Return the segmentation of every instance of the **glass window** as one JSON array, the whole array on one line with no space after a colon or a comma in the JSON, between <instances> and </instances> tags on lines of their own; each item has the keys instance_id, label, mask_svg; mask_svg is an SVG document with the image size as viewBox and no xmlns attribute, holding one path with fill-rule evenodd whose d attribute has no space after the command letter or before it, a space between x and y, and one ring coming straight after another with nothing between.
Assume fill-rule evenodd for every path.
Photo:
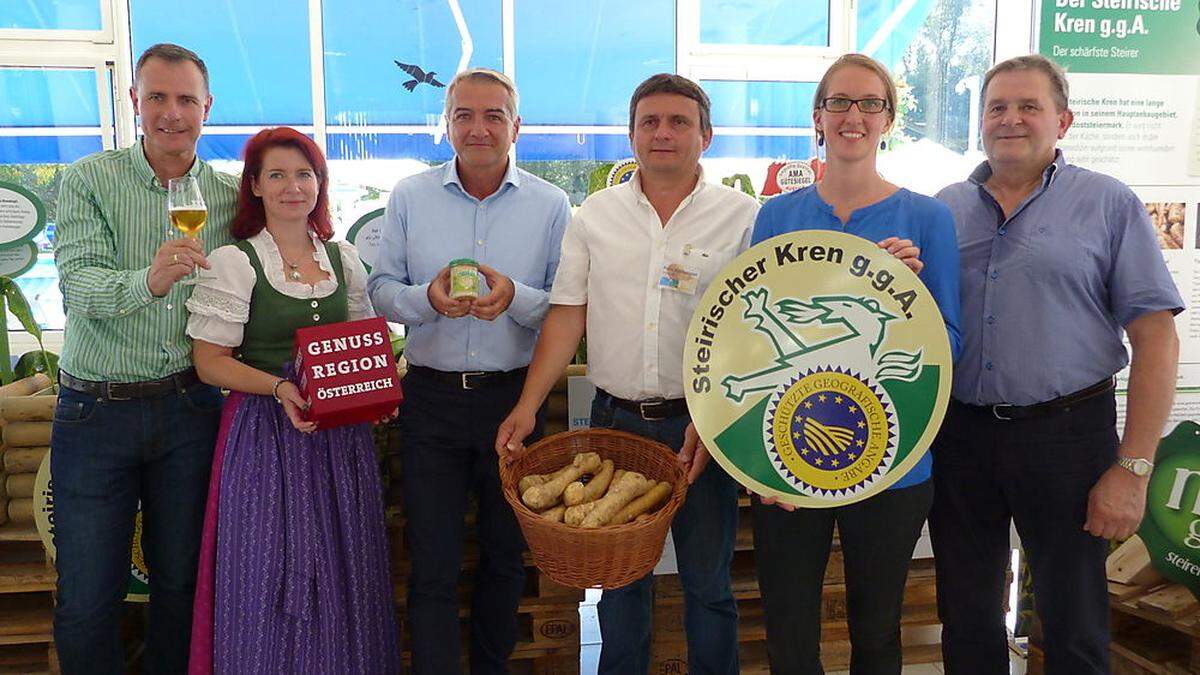
<instances>
[{"instance_id":1,"label":"glass window","mask_svg":"<svg viewBox=\"0 0 1200 675\"><path fill-rule=\"evenodd\" d=\"M974 109L979 105L978 88L984 74L993 61L996 0L939 0L924 13L921 24L910 29L897 28L893 34L900 37L881 42L885 53L875 54L891 68L901 88L902 95L897 124L898 138L907 141L927 140L960 154L978 151L978 124L972 124Z\"/></svg>"},{"instance_id":2,"label":"glass window","mask_svg":"<svg viewBox=\"0 0 1200 675\"><path fill-rule=\"evenodd\" d=\"M886 64L897 64L913 43L936 4L944 4L934 0L859 0L856 11L856 51L868 54Z\"/></svg>"},{"instance_id":3,"label":"glass window","mask_svg":"<svg viewBox=\"0 0 1200 675\"><path fill-rule=\"evenodd\" d=\"M601 167L632 157L627 131L623 128L613 133L586 133L570 134L522 133L517 142L517 156L520 167L546 180L567 192L573 205L578 206L587 197L592 173Z\"/></svg>"},{"instance_id":4,"label":"glass window","mask_svg":"<svg viewBox=\"0 0 1200 675\"><path fill-rule=\"evenodd\" d=\"M9 0L0 7L0 29L92 30L102 30L102 19L100 5L102 0Z\"/></svg>"},{"instance_id":5,"label":"glass window","mask_svg":"<svg viewBox=\"0 0 1200 675\"><path fill-rule=\"evenodd\" d=\"M99 126L100 122L95 69L26 68L7 67L0 69L0 100L8 103L0 106L0 128L64 126L68 127Z\"/></svg>"},{"instance_id":6,"label":"glass window","mask_svg":"<svg viewBox=\"0 0 1200 675\"><path fill-rule=\"evenodd\" d=\"M53 259L53 245L57 212L57 199L62 172L70 162L103 149L96 71L89 68L7 68L0 68L0 99L8 103L0 106L0 182L15 184L29 191L45 205L47 227L33 239L32 246L12 246L0 251L0 265L9 274L23 270L16 280L30 302L35 318L43 328L62 329L65 322ZM15 318L8 316L9 329L22 330Z\"/></svg>"},{"instance_id":7,"label":"glass window","mask_svg":"<svg viewBox=\"0 0 1200 675\"><path fill-rule=\"evenodd\" d=\"M0 127L0 166L11 164L66 164L103 149L102 139L98 127L94 135L9 135L10 130Z\"/></svg>"},{"instance_id":8,"label":"glass window","mask_svg":"<svg viewBox=\"0 0 1200 675\"><path fill-rule=\"evenodd\" d=\"M700 83L711 99L713 126L754 127L796 127L807 128L812 126L812 100L816 87L816 83L787 82L731 81L704 80Z\"/></svg>"},{"instance_id":9,"label":"glass window","mask_svg":"<svg viewBox=\"0 0 1200 675\"><path fill-rule=\"evenodd\" d=\"M567 125L606 125L627 126L629 99L637 85L651 74L675 71L675 8L673 0L645 0L638 3L636 13L631 14L628 3L611 1L594 3L520 2L515 5L515 74L521 97L521 114L524 124Z\"/></svg>"},{"instance_id":10,"label":"glass window","mask_svg":"<svg viewBox=\"0 0 1200 675\"><path fill-rule=\"evenodd\" d=\"M362 0L351 3L325 3L323 18L325 85L328 130L327 151L330 167L330 194L336 232L343 237L355 222L385 206L390 191L397 181L452 158L454 152L439 123L444 106L446 87L460 68L483 67L503 71L501 3L494 0L460 0L452 4L441 0ZM432 127L432 132L398 128L390 132L387 126ZM386 30L363 30L369 26L386 26ZM415 76L421 72L430 76L430 81Z\"/></svg>"},{"instance_id":11,"label":"glass window","mask_svg":"<svg viewBox=\"0 0 1200 675\"><path fill-rule=\"evenodd\" d=\"M718 129L708 150L704 155L705 159L740 158L753 159L767 164L773 159L806 159L815 155L815 143L813 137L806 135L742 135L722 134Z\"/></svg>"},{"instance_id":12,"label":"glass window","mask_svg":"<svg viewBox=\"0 0 1200 675\"><path fill-rule=\"evenodd\" d=\"M465 55L467 67L485 67L502 71L501 6L500 1L468 0L449 4L443 0L358 0L352 3L324 3L325 80L327 116L329 125L436 125L444 106L445 88L417 80L397 64L415 66L441 85L449 84ZM461 25L451 10L451 4L461 7Z\"/></svg>"},{"instance_id":13,"label":"glass window","mask_svg":"<svg viewBox=\"0 0 1200 675\"><path fill-rule=\"evenodd\" d=\"M760 45L774 46L828 46L830 42L830 1L824 0L700 0L700 42L710 44Z\"/></svg>"},{"instance_id":14,"label":"glass window","mask_svg":"<svg viewBox=\"0 0 1200 675\"><path fill-rule=\"evenodd\" d=\"M208 123L208 133L220 133L215 127L222 125L312 125L312 94L307 0L278 0L270 3L193 0L179 3L156 0L130 0L132 43L134 59L150 45L160 42L174 42L195 51L207 64L214 102Z\"/></svg>"}]
</instances>

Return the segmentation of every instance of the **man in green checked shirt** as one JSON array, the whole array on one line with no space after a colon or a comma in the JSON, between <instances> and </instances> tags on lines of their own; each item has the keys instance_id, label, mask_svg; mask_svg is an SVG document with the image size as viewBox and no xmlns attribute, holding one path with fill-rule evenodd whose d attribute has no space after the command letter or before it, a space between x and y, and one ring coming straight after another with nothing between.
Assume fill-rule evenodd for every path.
<instances>
[{"instance_id":1,"label":"man in green checked shirt","mask_svg":"<svg viewBox=\"0 0 1200 675\"><path fill-rule=\"evenodd\" d=\"M50 456L54 490L58 585L54 636L63 673L122 673L123 651L119 635L121 602L129 581L131 540L139 501L143 514L142 548L150 571L150 609L145 658L147 672L177 673L186 671L199 543L221 402L220 392L200 382L192 367L184 304L191 287L178 282L198 267L209 268L204 252L232 242L227 226L235 210L237 178L218 173L196 156L196 144L212 103L205 64L195 53L175 45L151 46L138 60L131 96L144 136L130 148L99 153L80 159L65 171L60 191L56 257L67 320ZM197 240L174 233L168 221L166 187L171 177L195 176L208 208L208 222Z\"/></svg>"}]
</instances>

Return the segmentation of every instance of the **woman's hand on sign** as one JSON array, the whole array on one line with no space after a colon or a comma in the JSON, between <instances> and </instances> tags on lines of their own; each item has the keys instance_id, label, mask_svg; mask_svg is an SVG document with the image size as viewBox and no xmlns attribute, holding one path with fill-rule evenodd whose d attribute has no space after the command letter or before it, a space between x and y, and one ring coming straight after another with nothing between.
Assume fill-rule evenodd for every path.
<instances>
[{"instance_id":1,"label":"woman's hand on sign","mask_svg":"<svg viewBox=\"0 0 1200 675\"><path fill-rule=\"evenodd\" d=\"M290 381L285 381L278 386L277 395L290 421L297 430L303 433L311 433L317 429L317 423L303 419L303 411L308 408L308 403L295 384Z\"/></svg>"},{"instance_id":2,"label":"woman's hand on sign","mask_svg":"<svg viewBox=\"0 0 1200 675\"><path fill-rule=\"evenodd\" d=\"M478 298L471 303L470 311L471 315L482 320L492 321L509 308L515 296L515 287L513 281L489 266L479 263L479 271L483 276L490 290L488 294Z\"/></svg>"},{"instance_id":3,"label":"woman's hand on sign","mask_svg":"<svg viewBox=\"0 0 1200 675\"><path fill-rule=\"evenodd\" d=\"M774 505L779 508L789 512L795 511L797 507L794 505L784 502L779 501L776 497L760 495L747 489L747 493L758 498L763 505Z\"/></svg>"},{"instance_id":4,"label":"woman's hand on sign","mask_svg":"<svg viewBox=\"0 0 1200 675\"><path fill-rule=\"evenodd\" d=\"M461 318L471 312L471 302L467 300L457 300L450 297L450 270L448 266L441 269L433 280L428 284L427 297L430 304L440 315L450 318Z\"/></svg>"},{"instance_id":5,"label":"woman's hand on sign","mask_svg":"<svg viewBox=\"0 0 1200 675\"><path fill-rule=\"evenodd\" d=\"M693 423L689 422L685 430L683 444L677 456L677 460L683 467L687 473L688 484L694 483L704 470L710 459L710 455L704 443L700 439Z\"/></svg>"},{"instance_id":6,"label":"woman's hand on sign","mask_svg":"<svg viewBox=\"0 0 1200 675\"><path fill-rule=\"evenodd\" d=\"M921 251L910 239L901 239L897 237L890 237L878 242L878 246L901 261L911 269L914 273L919 274L923 269L925 263L918 258Z\"/></svg>"}]
</instances>

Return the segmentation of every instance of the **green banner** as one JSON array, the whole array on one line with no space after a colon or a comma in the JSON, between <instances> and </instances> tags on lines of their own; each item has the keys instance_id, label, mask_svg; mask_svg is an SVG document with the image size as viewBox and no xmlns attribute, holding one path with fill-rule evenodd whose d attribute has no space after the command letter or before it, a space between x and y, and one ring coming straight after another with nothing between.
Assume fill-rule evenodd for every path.
<instances>
[{"instance_id":1,"label":"green banner","mask_svg":"<svg viewBox=\"0 0 1200 675\"><path fill-rule=\"evenodd\" d=\"M1146 513L1138 533L1146 545L1155 568L1165 577L1186 587L1200 599L1200 425L1187 421L1181 423L1160 443L1156 458L1156 465L1148 488Z\"/></svg>"},{"instance_id":2,"label":"green banner","mask_svg":"<svg viewBox=\"0 0 1200 675\"><path fill-rule=\"evenodd\" d=\"M1075 73L1200 74L1200 3L1195 0L1042 0L1039 38L1040 52Z\"/></svg>"}]
</instances>

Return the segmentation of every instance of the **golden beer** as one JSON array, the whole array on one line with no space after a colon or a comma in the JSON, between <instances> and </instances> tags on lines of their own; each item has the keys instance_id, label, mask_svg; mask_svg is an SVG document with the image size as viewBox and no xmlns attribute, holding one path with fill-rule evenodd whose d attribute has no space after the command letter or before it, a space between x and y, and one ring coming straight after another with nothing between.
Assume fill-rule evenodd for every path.
<instances>
[{"instance_id":1,"label":"golden beer","mask_svg":"<svg viewBox=\"0 0 1200 675\"><path fill-rule=\"evenodd\" d=\"M170 210L169 215L172 225L177 229L190 237L196 237L206 222L207 210L204 208L180 208Z\"/></svg>"}]
</instances>

